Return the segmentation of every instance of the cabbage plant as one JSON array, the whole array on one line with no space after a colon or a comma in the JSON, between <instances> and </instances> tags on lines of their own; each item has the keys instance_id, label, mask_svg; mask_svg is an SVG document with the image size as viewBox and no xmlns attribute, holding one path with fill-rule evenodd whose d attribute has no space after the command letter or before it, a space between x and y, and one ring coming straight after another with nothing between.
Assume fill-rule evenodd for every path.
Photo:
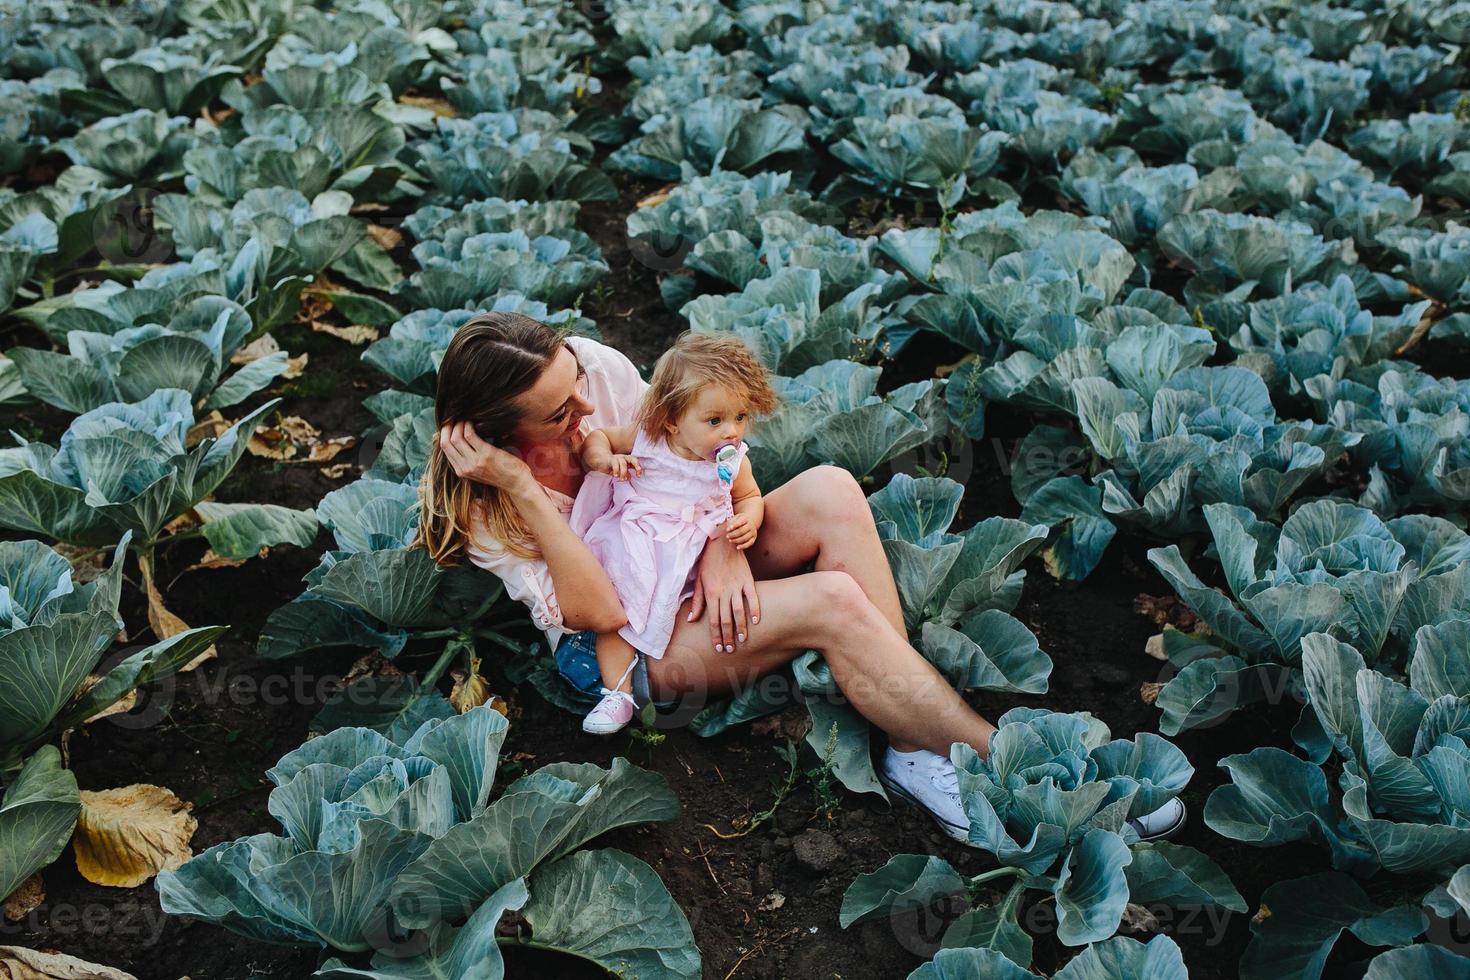
<instances>
[{"instance_id":1,"label":"cabbage plant","mask_svg":"<svg viewBox=\"0 0 1470 980\"><path fill-rule=\"evenodd\" d=\"M1001 150L1012 139L1006 133L982 130L960 120L917 116L899 112L881 117L861 116L852 120L852 134L832 145L831 153L849 168L853 180L876 189L881 195L935 197L944 205L954 206L970 184L979 184L998 170ZM829 196L837 196L839 191L829 189Z\"/></svg>"},{"instance_id":2,"label":"cabbage plant","mask_svg":"<svg viewBox=\"0 0 1470 980\"><path fill-rule=\"evenodd\" d=\"M254 940L334 951L313 976L389 978L499 976L503 970L499 946L525 942L650 977L697 977L701 966L688 922L650 866L618 850L582 850L591 840L617 827L675 819L679 805L662 778L616 758L609 769L574 763L550 764L514 781L491 803L499 753L508 727L504 717L485 706L385 734L362 728L342 728L286 754L266 775L274 785L268 806L284 832L251 836L213 846L156 881L163 910L213 923ZM517 911L515 931L500 920Z\"/></svg>"},{"instance_id":3,"label":"cabbage plant","mask_svg":"<svg viewBox=\"0 0 1470 980\"><path fill-rule=\"evenodd\" d=\"M823 274L815 268L790 267L763 278L750 279L740 294L702 295L686 304L680 311L695 332L732 332L738 335L773 372L786 373L801 371L835 359L859 356L874 345L881 329L881 284L867 282L828 304L823 302Z\"/></svg>"},{"instance_id":4,"label":"cabbage plant","mask_svg":"<svg viewBox=\"0 0 1470 980\"><path fill-rule=\"evenodd\" d=\"M490 303L499 295L513 293L555 306L571 306L578 295L608 270L595 243L575 226L580 205L571 201L526 202L491 198L454 210L440 206L421 208L404 221L404 228L418 240L413 252L421 268L394 288L417 307L446 309Z\"/></svg>"},{"instance_id":5,"label":"cabbage plant","mask_svg":"<svg viewBox=\"0 0 1470 980\"><path fill-rule=\"evenodd\" d=\"M1377 315L1362 307L1351 279L1341 274L1330 284L1305 282L1286 295L1249 304L1243 324L1226 340L1238 356L1269 366L1269 379L1292 394L1302 394L1304 381L1319 375L1341 375L1361 366L1388 359L1409 340L1430 305L1429 300L1404 305L1397 314Z\"/></svg>"},{"instance_id":6,"label":"cabbage plant","mask_svg":"<svg viewBox=\"0 0 1470 980\"><path fill-rule=\"evenodd\" d=\"M62 765L61 753L55 746L45 745L36 751L7 785L0 800L0 889L12 895L27 879L58 858L71 837L80 812L80 797L75 776Z\"/></svg>"},{"instance_id":7,"label":"cabbage plant","mask_svg":"<svg viewBox=\"0 0 1470 980\"><path fill-rule=\"evenodd\" d=\"M806 151L805 130L794 114L778 109L762 109L759 101L714 94L674 108L668 114L652 117L641 126L642 134L613 153L606 161L608 169L666 181L679 180L686 167L696 174L710 174L723 170L749 172L758 169L784 170L801 159L792 155Z\"/></svg>"},{"instance_id":8,"label":"cabbage plant","mask_svg":"<svg viewBox=\"0 0 1470 980\"><path fill-rule=\"evenodd\" d=\"M881 369L839 358L815 365L793 378L773 378L781 405L775 413L759 422L749 435L752 463L764 486L773 488L813 465L835 463L862 479L886 461L943 437L948 428L943 399L943 383L932 379L907 384L880 396L876 391Z\"/></svg>"},{"instance_id":9,"label":"cabbage plant","mask_svg":"<svg viewBox=\"0 0 1470 980\"><path fill-rule=\"evenodd\" d=\"M257 422L278 403L275 399L259 407L216 436L190 439L194 418L190 392L163 387L139 401L108 403L74 418L56 447L18 439L18 446L0 450L0 525L72 544L102 546L128 539L141 564L145 580L151 587L154 549L162 541L204 537L219 556L240 560L253 557L264 547L279 544L310 545L316 531L314 514L274 505L204 502L238 464ZM167 524L193 510L202 524L193 530L164 535Z\"/></svg>"},{"instance_id":10,"label":"cabbage plant","mask_svg":"<svg viewBox=\"0 0 1470 980\"><path fill-rule=\"evenodd\" d=\"M1246 904L1222 870L1205 854L1183 845L1141 843L1127 819L1151 812L1179 795L1194 772L1181 750L1158 736L1143 732L1132 739L1112 739L1108 727L1085 711L1068 714L1017 707L1003 714L985 760L963 742L951 748L963 804L970 821L969 842L994 856L1000 867L973 876L963 875L941 858L910 854L895 856L881 869L858 877L844 895L840 917L843 927L925 906L944 896L960 895L968 909L949 926L940 944L945 948L992 949L1022 969L1031 965L1032 940L1019 923L1019 909L1028 889L1054 897L1057 913L1056 937L1070 947L1105 941L1117 931L1127 904L1218 907L1243 912ZM1010 878L1004 898L992 905L978 900L980 886Z\"/></svg>"},{"instance_id":11,"label":"cabbage plant","mask_svg":"<svg viewBox=\"0 0 1470 980\"><path fill-rule=\"evenodd\" d=\"M1450 919L1464 910L1470 833L1464 822L1464 772L1470 756L1464 719L1470 696L1462 664L1470 623L1461 618L1420 626L1413 634L1406 684L1377 670L1352 646L1325 632L1312 632L1301 639L1303 681L1311 724L1293 732L1307 758L1271 746L1225 757L1220 763L1232 781L1212 792L1205 809L1205 822L1223 836L1264 848L1304 839L1329 849L1333 867L1365 878L1381 871L1399 875L1437 875L1448 883L1425 896L1423 904ZM1470 962L1447 951L1408 945L1428 924L1417 904L1378 909L1351 878L1335 873L1276 883L1262 897L1274 909L1293 910L1296 899L1314 895L1310 925L1290 910L1286 921L1258 928L1242 962L1242 975L1265 977L1284 962L1310 954L1325 958L1343 928L1371 945L1407 947L1375 957L1367 976L1460 975ZM1323 764L1337 773L1335 792Z\"/></svg>"},{"instance_id":12,"label":"cabbage plant","mask_svg":"<svg viewBox=\"0 0 1470 980\"><path fill-rule=\"evenodd\" d=\"M1262 378L1243 367L1190 367L1166 378L1148 398L1131 387L1121 387L1104 376L1085 377L1071 382L1080 428L1097 459L1109 466L1091 477L1060 476L1039 485L1024 501L1023 517L1059 528L1051 557L1054 570L1066 578L1085 578L1095 567L1120 524L1160 538L1203 530L1200 507L1214 502L1242 506L1261 519L1277 516L1296 493L1334 464L1360 437L1354 433L1311 422L1279 422ZM1153 363L1143 357L1139 379L1146 382L1169 362Z\"/></svg>"},{"instance_id":13,"label":"cabbage plant","mask_svg":"<svg viewBox=\"0 0 1470 980\"><path fill-rule=\"evenodd\" d=\"M305 577L307 590L271 614L261 631L256 650L264 659L279 659L322 648L345 646L371 649L392 659L413 639L443 644L437 660L419 680L363 678L327 706L315 724L322 729L344 724L384 728L400 717L412 718L449 710L447 702L434 691L434 683L457 664L473 672L477 640L519 651L525 645L512 635L526 622L518 606L511 612L498 578L468 562L442 568L421 548L412 547L418 520L417 470L403 482L367 476L324 496L315 511L317 520L333 535L334 545ZM429 414L427 435L433 435L433 421Z\"/></svg>"},{"instance_id":14,"label":"cabbage plant","mask_svg":"<svg viewBox=\"0 0 1470 980\"><path fill-rule=\"evenodd\" d=\"M1007 341L1033 317L1047 312L1087 317L1115 301L1137 265L1126 247L1099 230L1105 220L1054 211L1038 211L1026 216L1014 201L993 208L959 214L945 227L885 231L879 247L919 283L959 302L942 305L931 318L934 328L969 350L989 352L994 342Z\"/></svg>"},{"instance_id":15,"label":"cabbage plant","mask_svg":"<svg viewBox=\"0 0 1470 980\"><path fill-rule=\"evenodd\" d=\"M1341 499L1325 498L1301 505L1277 528L1238 506L1214 503L1203 508L1229 588L1228 596L1205 585L1189 567L1176 545L1150 550L1150 561L1213 634L1206 643L1164 644L1179 671L1158 694L1162 730L1169 734L1223 718L1241 706L1301 688L1303 636L1320 632L1348 643L1366 663L1391 672L1409 662L1417 630L1451 620L1470 618L1470 537L1446 521L1423 514L1383 521L1371 512Z\"/></svg>"},{"instance_id":16,"label":"cabbage plant","mask_svg":"<svg viewBox=\"0 0 1470 980\"><path fill-rule=\"evenodd\" d=\"M1055 980L1124 980L1144 976L1161 980L1185 980L1188 975L1181 950L1170 937L1159 935L1145 943L1122 936L1090 945L1051 976ZM1039 980L1039 976L1020 966L1005 954L994 948L962 946L939 949L932 960L909 974L907 980L954 980L961 977L984 977L996 980Z\"/></svg>"},{"instance_id":17,"label":"cabbage plant","mask_svg":"<svg viewBox=\"0 0 1470 980\"><path fill-rule=\"evenodd\" d=\"M753 53L743 49L725 53L718 52L707 43L684 50L665 50L629 58L626 67L635 80L629 91L626 113L641 123L657 116L669 116L678 106L711 96L725 96L737 99L748 99L760 95L762 85Z\"/></svg>"},{"instance_id":18,"label":"cabbage plant","mask_svg":"<svg viewBox=\"0 0 1470 980\"><path fill-rule=\"evenodd\" d=\"M616 199L616 189L603 172L583 162L592 153L589 139L567 130L556 116L533 108L508 111L482 112L467 118L439 118L434 135L410 143L401 156L428 184L427 192L419 199L423 205L461 205L469 201L490 198L537 200L555 198L580 201Z\"/></svg>"},{"instance_id":19,"label":"cabbage plant","mask_svg":"<svg viewBox=\"0 0 1470 980\"><path fill-rule=\"evenodd\" d=\"M171 116L195 116L215 98L228 80L243 73L237 63L228 63L222 50L202 55L188 39L168 39L159 44L135 51L124 58L104 58L100 64L101 73L112 92L87 92L85 108L92 117L120 115L135 109L162 111Z\"/></svg>"},{"instance_id":20,"label":"cabbage plant","mask_svg":"<svg viewBox=\"0 0 1470 980\"><path fill-rule=\"evenodd\" d=\"M8 707L0 728L0 774L13 773L27 755L116 703L139 686L169 675L189 662L224 632L225 626L191 629L135 653L94 675L123 624L117 612L129 534L125 534L113 552L111 565L93 583L74 583L70 562L38 540L0 542L0 700Z\"/></svg>"},{"instance_id":21,"label":"cabbage plant","mask_svg":"<svg viewBox=\"0 0 1470 980\"><path fill-rule=\"evenodd\" d=\"M1158 231L1157 241L1163 254L1196 274L1185 287L1185 297L1191 302L1202 302L1228 294L1235 298L1245 298L1258 288L1266 295L1281 295L1292 285L1318 276L1329 268L1332 261L1342 255L1342 246L1326 242L1306 224L1239 214L1223 214L1212 209L1175 216Z\"/></svg>"},{"instance_id":22,"label":"cabbage plant","mask_svg":"<svg viewBox=\"0 0 1470 980\"><path fill-rule=\"evenodd\" d=\"M1449 873L1470 860L1470 832L1460 815L1465 806L1457 776L1470 761L1463 716L1470 701L1470 688L1460 662L1470 633L1470 620L1459 618L1421 626L1412 635L1406 685L1373 668L1355 647L1326 632L1311 632L1300 640L1303 684L1314 725L1305 737L1300 729L1295 733L1310 758L1304 759L1273 746L1221 759L1232 782L1213 791L1205 811L1206 822L1220 834L1261 847L1306 839L1329 848L1335 868L1365 875L1381 869L1395 874ZM1330 756L1340 760L1339 797L1330 794L1322 765Z\"/></svg>"},{"instance_id":23,"label":"cabbage plant","mask_svg":"<svg viewBox=\"0 0 1470 980\"><path fill-rule=\"evenodd\" d=\"M85 166L102 174L113 186L144 180L155 183L169 180L182 175L182 156L198 139L185 116L171 116L166 112L140 108L130 113L106 117L55 145L75 164Z\"/></svg>"},{"instance_id":24,"label":"cabbage plant","mask_svg":"<svg viewBox=\"0 0 1470 980\"><path fill-rule=\"evenodd\" d=\"M68 354L21 346L9 351L27 391L48 404L76 414L89 411L108 403L138 400L160 388L184 389L202 411L235 405L266 386L287 368L287 354L281 350L250 362L227 376L231 357L253 333L253 326L244 308L220 296L201 296L190 301L165 324L154 322L123 326L138 308L130 303L127 290L110 295L111 303L87 324L95 330L75 329L65 334Z\"/></svg>"},{"instance_id":25,"label":"cabbage plant","mask_svg":"<svg viewBox=\"0 0 1470 980\"><path fill-rule=\"evenodd\" d=\"M628 233L644 264L678 266L697 244L720 232L733 232L752 243L760 240L762 219L771 212L790 215L823 225L836 223L841 215L836 209L816 201L805 191L792 189L792 174L764 172L749 177L723 170L707 176L697 176L683 182L629 214L625 225Z\"/></svg>"},{"instance_id":26,"label":"cabbage plant","mask_svg":"<svg viewBox=\"0 0 1470 980\"><path fill-rule=\"evenodd\" d=\"M1445 511L1458 510L1470 496L1470 446L1465 439L1470 432L1470 382L1449 378L1437 379L1404 362L1383 361L1343 375L1323 374L1307 379L1303 388L1316 407L1318 415L1339 428L1359 434L1362 438L1351 450L1354 461L1367 470L1368 482L1358 501L1385 516L1413 507Z\"/></svg>"}]
</instances>

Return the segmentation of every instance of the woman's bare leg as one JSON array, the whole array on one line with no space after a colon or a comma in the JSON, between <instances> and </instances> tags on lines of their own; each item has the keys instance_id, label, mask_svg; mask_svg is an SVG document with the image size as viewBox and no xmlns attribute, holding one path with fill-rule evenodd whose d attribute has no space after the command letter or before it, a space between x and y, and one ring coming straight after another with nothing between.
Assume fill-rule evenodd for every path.
<instances>
[{"instance_id":1,"label":"woman's bare leg","mask_svg":"<svg viewBox=\"0 0 1470 980\"><path fill-rule=\"evenodd\" d=\"M889 735L890 743L902 751L919 746L947 756L951 743L962 740L986 755L994 727L973 711L937 670L896 631L849 573L821 571L758 583L762 609L761 623L733 653L721 654L711 649L708 624L677 617L673 636L663 658L649 661L650 686L660 700L706 694L712 699L746 689L808 648L821 651L845 697L869 722Z\"/></svg>"},{"instance_id":2,"label":"woman's bare leg","mask_svg":"<svg viewBox=\"0 0 1470 980\"><path fill-rule=\"evenodd\" d=\"M811 562L816 570L847 572L900 638L907 635L898 592L865 495L850 473L834 465L810 468L765 496L765 518L756 543L745 553L764 596L766 580L793 575ZM902 752L920 746L889 730L891 747ZM750 635L753 640L761 627L751 626Z\"/></svg>"},{"instance_id":3,"label":"woman's bare leg","mask_svg":"<svg viewBox=\"0 0 1470 980\"><path fill-rule=\"evenodd\" d=\"M898 593L864 493L850 473L836 466L817 466L803 472L765 496L765 517L756 542L745 552L757 582L794 575L812 561L816 571L840 571L848 573L899 635L906 635Z\"/></svg>"}]
</instances>

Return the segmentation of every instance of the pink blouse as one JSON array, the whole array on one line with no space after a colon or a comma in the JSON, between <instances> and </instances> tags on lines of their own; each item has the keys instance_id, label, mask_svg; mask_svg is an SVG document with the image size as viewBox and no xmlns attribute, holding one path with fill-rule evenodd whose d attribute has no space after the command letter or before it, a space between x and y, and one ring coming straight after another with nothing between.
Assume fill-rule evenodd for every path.
<instances>
[{"instance_id":1,"label":"pink blouse","mask_svg":"<svg viewBox=\"0 0 1470 980\"><path fill-rule=\"evenodd\" d=\"M500 577L509 596L526 604L533 620L543 631L553 651L562 637L572 632L563 626L562 615L551 576L544 560L538 557L524 558L508 551L481 525L471 526L466 552L470 561ZM648 386L625 355L613 348L588 338L572 336L566 339L586 372L587 396L595 410L579 424L579 431L584 437L595 429L627 424L633 420L639 403ZM544 486L544 491L565 517L570 515L575 498Z\"/></svg>"}]
</instances>

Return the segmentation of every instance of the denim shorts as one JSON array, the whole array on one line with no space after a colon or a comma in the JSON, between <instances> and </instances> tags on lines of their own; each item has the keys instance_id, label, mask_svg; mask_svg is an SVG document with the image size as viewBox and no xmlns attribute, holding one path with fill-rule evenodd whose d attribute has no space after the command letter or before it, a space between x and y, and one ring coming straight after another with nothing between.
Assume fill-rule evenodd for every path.
<instances>
[{"instance_id":1,"label":"denim shorts","mask_svg":"<svg viewBox=\"0 0 1470 980\"><path fill-rule=\"evenodd\" d=\"M564 635L553 654L560 674L579 693L595 700L602 697L602 679L596 656L596 632L589 630ZM636 651L636 661L631 677L633 695L639 706L648 704L652 699L649 685L646 654Z\"/></svg>"}]
</instances>

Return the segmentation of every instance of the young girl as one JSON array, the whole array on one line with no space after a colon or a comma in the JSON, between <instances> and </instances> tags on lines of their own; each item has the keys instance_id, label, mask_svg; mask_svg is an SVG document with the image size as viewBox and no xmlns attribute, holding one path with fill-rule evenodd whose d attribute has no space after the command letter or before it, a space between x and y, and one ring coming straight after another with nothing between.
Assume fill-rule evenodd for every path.
<instances>
[{"instance_id":1,"label":"young girl","mask_svg":"<svg viewBox=\"0 0 1470 980\"><path fill-rule=\"evenodd\" d=\"M595 430L583 442L580 455L587 472L569 521L605 569L616 590L629 622L617 632L597 636L596 653L604 695L583 721L585 732L608 735L626 726L636 711L630 680L638 651L659 659L668 644L680 603L692 594L694 569L708 539L723 534L741 551L753 545L763 519L763 499L747 459L744 438L751 416L771 413L777 404L764 367L736 335L684 332L658 362L633 424Z\"/></svg>"}]
</instances>

